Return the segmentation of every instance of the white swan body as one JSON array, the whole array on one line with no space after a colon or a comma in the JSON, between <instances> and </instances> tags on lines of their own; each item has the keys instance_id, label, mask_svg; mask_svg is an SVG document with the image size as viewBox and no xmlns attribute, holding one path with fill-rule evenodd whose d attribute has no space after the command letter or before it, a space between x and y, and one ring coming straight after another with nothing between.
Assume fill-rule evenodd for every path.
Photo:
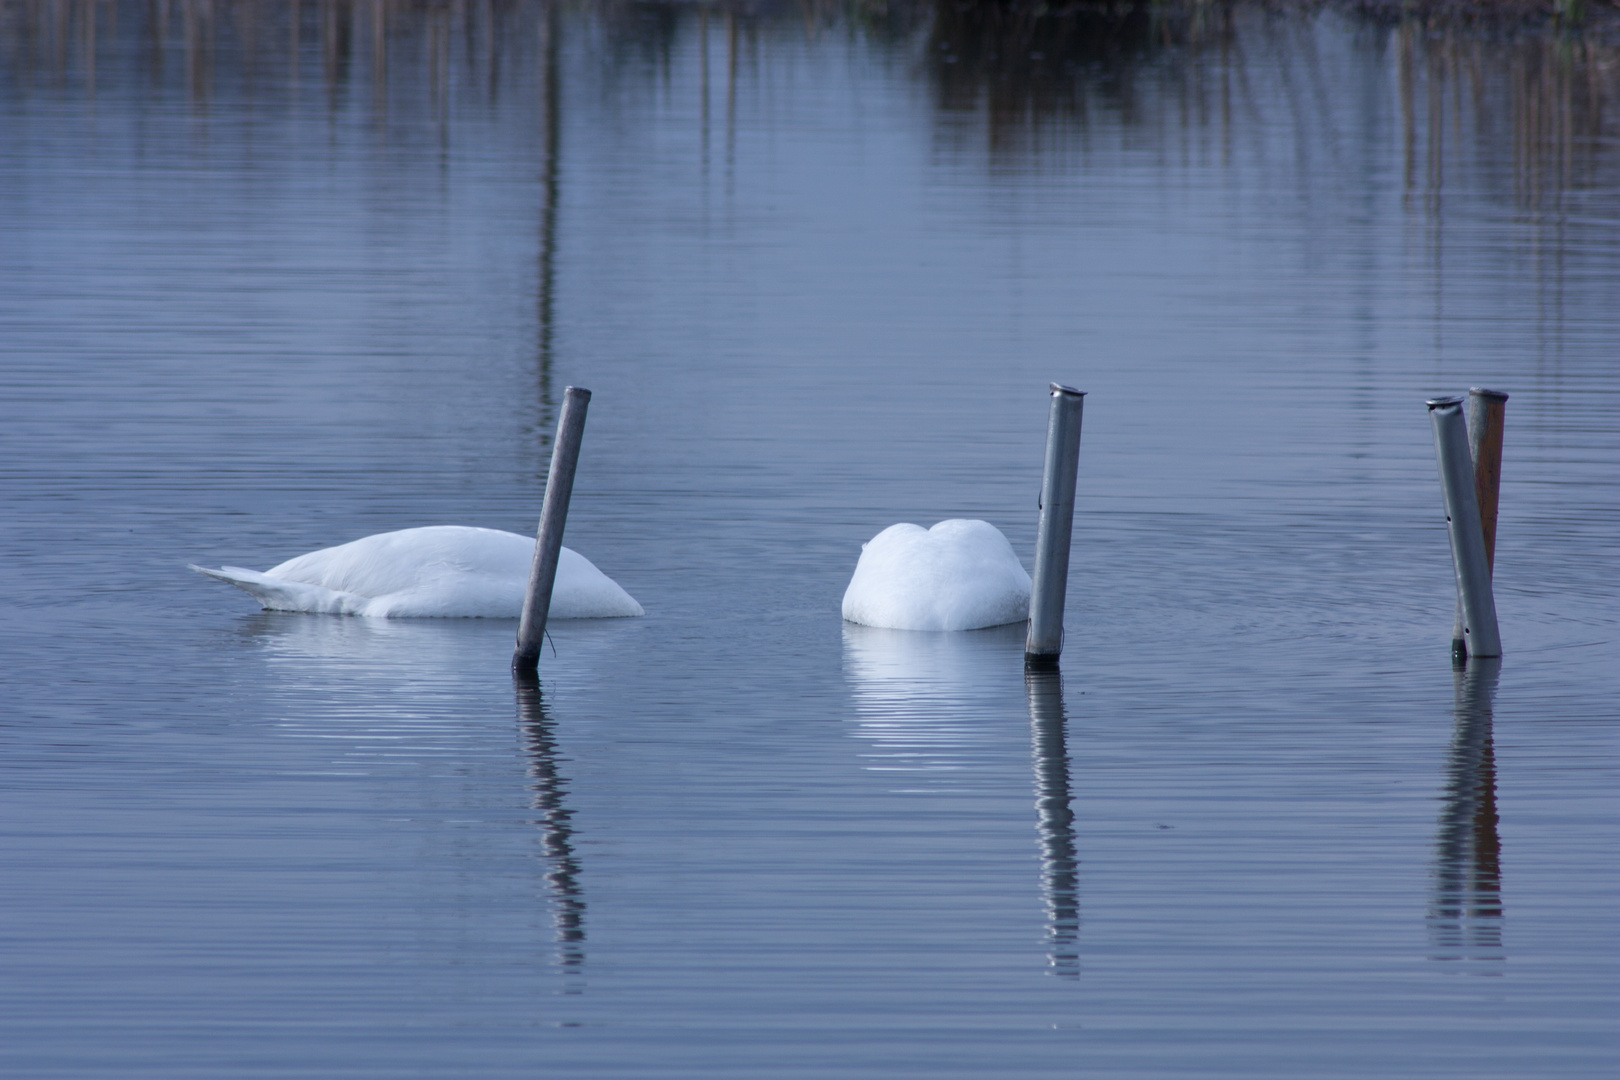
<instances>
[{"instance_id":1,"label":"white swan body","mask_svg":"<svg viewBox=\"0 0 1620 1080\"><path fill-rule=\"evenodd\" d=\"M516 618L521 615L536 539L498 530L457 526L432 526L374 535L293 558L263 573L229 566L215 570L193 565L191 569L237 586L252 595L267 610L329 613L384 617L471 617ZM554 619L631 617L645 614L640 604L583 556L564 546L561 551L548 618Z\"/></svg>"},{"instance_id":2,"label":"white swan body","mask_svg":"<svg viewBox=\"0 0 1620 1080\"><path fill-rule=\"evenodd\" d=\"M983 628L1027 619L1032 583L1002 532L983 520L950 519L925 530L911 523L892 525L865 544L842 603L843 619L864 625L907 630L955 631Z\"/></svg>"}]
</instances>

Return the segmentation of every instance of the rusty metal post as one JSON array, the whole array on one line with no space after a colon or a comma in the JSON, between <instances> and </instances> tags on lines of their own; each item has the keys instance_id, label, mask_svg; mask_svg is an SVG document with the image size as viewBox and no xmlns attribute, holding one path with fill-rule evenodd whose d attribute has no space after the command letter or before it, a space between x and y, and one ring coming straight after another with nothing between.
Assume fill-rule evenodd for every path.
<instances>
[{"instance_id":1,"label":"rusty metal post","mask_svg":"<svg viewBox=\"0 0 1620 1080\"><path fill-rule=\"evenodd\" d=\"M1051 402L1031 600L1029 627L1025 652L1026 663L1039 666L1057 663L1063 645L1063 620L1067 586L1084 392L1054 382L1050 388Z\"/></svg>"},{"instance_id":2,"label":"rusty metal post","mask_svg":"<svg viewBox=\"0 0 1620 1080\"><path fill-rule=\"evenodd\" d=\"M1505 404L1510 396L1504 392L1477 387L1470 389L1468 420L1471 456L1475 474L1476 492L1488 565L1494 576L1494 552L1496 540L1505 415Z\"/></svg>"},{"instance_id":3,"label":"rusty metal post","mask_svg":"<svg viewBox=\"0 0 1620 1080\"><path fill-rule=\"evenodd\" d=\"M1470 389L1467 421L1471 459L1487 564L1494 580L1494 552L1497 528L1503 433L1508 393L1476 387ZM1454 622L1453 639L1454 658L1459 661L1466 660L1464 620L1459 596Z\"/></svg>"},{"instance_id":4,"label":"rusty metal post","mask_svg":"<svg viewBox=\"0 0 1620 1080\"><path fill-rule=\"evenodd\" d=\"M1453 641L1453 655L1491 657L1502 655L1491 581L1490 565L1487 558L1476 489L1475 472L1469 452L1468 434L1460 396L1427 401L1435 436L1437 456L1459 600L1463 618L1463 636Z\"/></svg>"},{"instance_id":5,"label":"rusty metal post","mask_svg":"<svg viewBox=\"0 0 1620 1080\"><path fill-rule=\"evenodd\" d=\"M512 664L514 673L520 676L536 673L549 610L591 391L570 386L565 389L564 400L554 445L529 583L522 612Z\"/></svg>"}]
</instances>

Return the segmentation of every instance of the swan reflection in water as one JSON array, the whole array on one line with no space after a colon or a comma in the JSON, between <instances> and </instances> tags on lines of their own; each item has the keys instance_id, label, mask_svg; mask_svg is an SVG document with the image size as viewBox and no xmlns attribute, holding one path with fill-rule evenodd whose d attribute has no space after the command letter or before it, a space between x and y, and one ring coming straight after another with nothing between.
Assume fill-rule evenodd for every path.
<instances>
[{"instance_id":1,"label":"swan reflection in water","mask_svg":"<svg viewBox=\"0 0 1620 1080\"><path fill-rule=\"evenodd\" d=\"M262 646L267 664L277 673L283 711L275 724L285 736L311 740L327 766L358 776L397 771L427 762L459 761L490 752L491 727L468 723L468 700L481 697L491 656L503 658L510 653L514 622L507 620L394 620L258 612L243 619L241 632ZM558 966L566 973L581 973L584 964L585 909L565 777L561 774L555 728L537 682L518 681L515 686L518 732L524 754L531 822L539 830L544 877L553 913ZM613 638L592 627L570 627L575 653L587 655L612 647Z\"/></svg>"},{"instance_id":2,"label":"swan reflection in water","mask_svg":"<svg viewBox=\"0 0 1620 1080\"><path fill-rule=\"evenodd\" d=\"M560 774L553 722L547 713L540 684L536 679L517 676L514 681L521 738L530 759L528 768L533 808L538 815L533 822L541 831L544 854L549 867L545 876L551 891L560 966L567 972L577 972L584 966L585 916L586 906L579 883L580 865L573 850L571 812L564 803L568 781Z\"/></svg>"},{"instance_id":3,"label":"swan reflection in water","mask_svg":"<svg viewBox=\"0 0 1620 1080\"><path fill-rule=\"evenodd\" d=\"M1501 848L1497 816L1492 710L1500 669L1500 659L1469 657L1465 668L1455 673L1455 731L1448 766L1448 777L1436 848L1435 887L1428 922L1436 960L1500 961L1502 957L1500 874Z\"/></svg>"},{"instance_id":4,"label":"swan reflection in water","mask_svg":"<svg viewBox=\"0 0 1620 1080\"><path fill-rule=\"evenodd\" d=\"M957 790L992 782L999 737L991 718L1005 715L1016 698L1026 633L1025 624L956 633L889 630L844 623L845 669L852 686L859 738L868 741L865 767L904 780L900 791ZM1078 977L1078 864L1061 671L1052 670L1024 672L1024 695L1030 717L1037 827L1041 853L1041 887L1047 911L1048 960L1054 974L1067 978Z\"/></svg>"},{"instance_id":5,"label":"swan reflection in water","mask_svg":"<svg viewBox=\"0 0 1620 1080\"><path fill-rule=\"evenodd\" d=\"M854 733L868 744L862 755L868 770L891 774L910 791L990 787L1000 744L986 717L1004 714L1017 685L1024 629L1017 626L958 632L892 630L844 622L844 668L852 689L857 723Z\"/></svg>"}]
</instances>

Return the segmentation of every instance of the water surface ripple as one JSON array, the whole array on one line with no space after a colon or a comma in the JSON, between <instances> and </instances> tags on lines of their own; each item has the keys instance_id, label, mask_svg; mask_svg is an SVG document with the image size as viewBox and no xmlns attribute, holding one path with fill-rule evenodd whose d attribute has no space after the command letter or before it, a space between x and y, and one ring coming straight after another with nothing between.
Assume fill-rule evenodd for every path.
<instances>
[{"instance_id":1,"label":"water surface ripple","mask_svg":"<svg viewBox=\"0 0 1620 1080\"><path fill-rule=\"evenodd\" d=\"M1620 56L1605 36L1218 4L1052 8L1017 21L990 5L197 4L0 0L0 1034L0 1071L22 1077L1347 1077L1601 1077L1620 1063L1620 844ZM563 386L595 391L567 539L646 605L645 619L554 625L538 685L513 685L507 621L390 622L264 613L185 563L263 566L373 532L438 523L533 529ZM1063 671L1025 676L1019 629L916 635L841 624L838 604L862 543L893 522L985 517L1030 564L1050 380L1088 389ZM1510 391L1496 572L1505 659L1451 671L1452 575L1424 398L1478 384Z\"/></svg>"}]
</instances>

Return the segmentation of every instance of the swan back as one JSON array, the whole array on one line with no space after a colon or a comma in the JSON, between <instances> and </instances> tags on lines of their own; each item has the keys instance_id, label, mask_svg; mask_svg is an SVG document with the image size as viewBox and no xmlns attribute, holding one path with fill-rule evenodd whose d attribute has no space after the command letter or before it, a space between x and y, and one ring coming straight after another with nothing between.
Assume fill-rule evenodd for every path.
<instances>
[{"instance_id":1,"label":"swan back","mask_svg":"<svg viewBox=\"0 0 1620 1080\"><path fill-rule=\"evenodd\" d=\"M498 530L459 526L430 526L374 535L292 558L261 574L229 568L222 571L200 570L251 592L267 609L336 612L381 617L517 617L521 614L536 539ZM645 614L640 604L583 556L565 546L561 551L548 619L625 617Z\"/></svg>"}]
</instances>

